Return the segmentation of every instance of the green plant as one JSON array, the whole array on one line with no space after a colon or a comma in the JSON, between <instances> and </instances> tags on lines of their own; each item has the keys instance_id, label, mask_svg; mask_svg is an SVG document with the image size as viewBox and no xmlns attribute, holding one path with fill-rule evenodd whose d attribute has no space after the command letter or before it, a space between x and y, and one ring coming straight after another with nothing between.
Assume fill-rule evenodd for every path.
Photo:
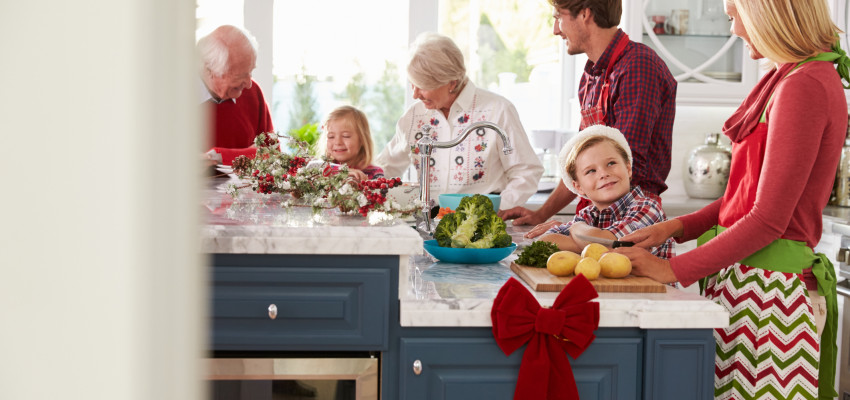
<instances>
[{"instance_id":1,"label":"green plant","mask_svg":"<svg viewBox=\"0 0 850 400\"><path fill-rule=\"evenodd\" d=\"M317 146L321 133L318 123L308 123L296 129L290 130L288 133L289 136L295 139L306 143L309 155L318 155L316 146Z\"/></svg>"},{"instance_id":2,"label":"green plant","mask_svg":"<svg viewBox=\"0 0 850 400\"><path fill-rule=\"evenodd\" d=\"M292 101L292 107L290 110L290 116L289 131L302 127L307 124L318 122L316 107L317 100L314 91L314 85L317 80L315 76L308 75L306 66L302 65L302 70L300 75L296 76L295 91Z\"/></svg>"}]
</instances>

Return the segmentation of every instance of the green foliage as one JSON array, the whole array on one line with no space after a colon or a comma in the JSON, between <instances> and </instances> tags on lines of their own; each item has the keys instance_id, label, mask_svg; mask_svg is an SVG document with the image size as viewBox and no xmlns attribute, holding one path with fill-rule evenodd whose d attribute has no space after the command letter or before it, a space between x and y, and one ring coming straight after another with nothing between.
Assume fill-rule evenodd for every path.
<instances>
[{"instance_id":1,"label":"green foliage","mask_svg":"<svg viewBox=\"0 0 850 400\"><path fill-rule=\"evenodd\" d=\"M541 268L545 268L549 257L559 249L556 244L545 241L536 241L524 249L515 262L519 265Z\"/></svg>"},{"instance_id":2,"label":"green foliage","mask_svg":"<svg viewBox=\"0 0 850 400\"><path fill-rule=\"evenodd\" d=\"M395 128L397 121L404 112L405 89L400 80L397 65L385 60L385 68L380 78L376 83L368 100L371 131L376 153L380 153L384 147L388 143L395 133Z\"/></svg>"},{"instance_id":3,"label":"green foliage","mask_svg":"<svg viewBox=\"0 0 850 400\"><path fill-rule=\"evenodd\" d=\"M347 84L343 92L335 95L336 98L345 102L349 105L362 110L364 105L364 98L367 92L367 86L365 80L365 73L361 68L360 72L356 73Z\"/></svg>"},{"instance_id":4,"label":"green foliage","mask_svg":"<svg viewBox=\"0 0 850 400\"><path fill-rule=\"evenodd\" d=\"M321 134L318 123L308 123L298 128L290 130L288 133L289 136L296 140L303 142L307 144L308 153L311 155L317 155L317 149L316 147Z\"/></svg>"},{"instance_id":5,"label":"green foliage","mask_svg":"<svg viewBox=\"0 0 850 400\"><path fill-rule=\"evenodd\" d=\"M318 78L314 76L307 75L306 66L302 66L302 74L296 77L295 92L290 111L290 122L287 131L296 130L308 124L317 123L318 119L316 111L316 98L314 92L314 84Z\"/></svg>"},{"instance_id":6,"label":"green foliage","mask_svg":"<svg viewBox=\"0 0 850 400\"><path fill-rule=\"evenodd\" d=\"M493 204L487 196L477 194L463 198L454 213L445 215L436 228L434 236L438 243L442 247L469 248L482 248L507 247L512 244L512 240L506 231L506 224L493 209Z\"/></svg>"}]
</instances>

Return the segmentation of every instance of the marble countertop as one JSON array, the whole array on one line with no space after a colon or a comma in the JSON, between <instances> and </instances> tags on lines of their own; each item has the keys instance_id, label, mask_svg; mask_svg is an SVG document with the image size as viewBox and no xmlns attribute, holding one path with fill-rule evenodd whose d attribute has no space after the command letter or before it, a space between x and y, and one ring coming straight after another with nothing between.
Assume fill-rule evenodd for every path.
<instances>
[{"instance_id":1,"label":"marble countertop","mask_svg":"<svg viewBox=\"0 0 850 400\"><path fill-rule=\"evenodd\" d=\"M356 215L344 215L335 210L324 210L316 214L308 207L282 207L281 202L289 198L278 195L259 195L244 189L235 200L226 191L227 179L213 179L203 195L204 223L201 227L201 250L205 253L268 254L323 254L400 255L399 290L401 326L436 327L490 327L490 310L498 290L511 276L521 281L509 268L509 263L517 257L516 252L499 263L472 265L439 263L423 250L423 237L406 220L376 215L369 219ZM665 294L648 294L600 293L601 327L673 328L714 328L728 325L728 314L720 306L697 295L670 288ZM509 232L520 246L530 244L531 240L523 237L529 226L515 227L508 223ZM558 292L532 292L543 306L552 305ZM573 216L557 215L556 219L567 220Z\"/></svg>"},{"instance_id":2,"label":"marble countertop","mask_svg":"<svg viewBox=\"0 0 850 400\"><path fill-rule=\"evenodd\" d=\"M225 192L227 184L237 181L219 178L211 180L202 196L204 208L202 218L205 223L201 228L201 251L205 253L286 254L356 254L399 255L419 254L423 252L422 239L406 220L375 213L370 220L357 215L345 215L336 210L325 210L314 214L310 207L281 207L282 200L292 199L288 196L257 194L248 189L240 191L236 199Z\"/></svg>"},{"instance_id":3,"label":"marble countertop","mask_svg":"<svg viewBox=\"0 0 850 400\"><path fill-rule=\"evenodd\" d=\"M510 262L518 257L516 252L498 263L466 265L439 262L426 253L410 256L406 268L401 267L399 292L402 326L419 327L491 327L490 312L494 299L502 285L512 277L524 284L543 306L552 306L558 292L535 292L520 278L510 270ZM600 327L636 327L644 329L658 329L673 328L682 329L726 327L729 322L728 313L720 306L696 294L669 287L666 293L600 293L599 299L601 316ZM508 230L520 247L532 242L522 236L530 227L515 227L509 224ZM562 221L572 217L558 216Z\"/></svg>"}]
</instances>

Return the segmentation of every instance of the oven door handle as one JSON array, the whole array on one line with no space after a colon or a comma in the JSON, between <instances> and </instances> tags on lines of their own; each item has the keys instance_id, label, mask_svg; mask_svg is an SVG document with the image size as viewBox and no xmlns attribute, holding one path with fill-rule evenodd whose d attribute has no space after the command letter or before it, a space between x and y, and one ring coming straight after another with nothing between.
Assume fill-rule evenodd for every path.
<instances>
[{"instance_id":1,"label":"oven door handle","mask_svg":"<svg viewBox=\"0 0 850 400\"><path fill-rule=\"evenodd\" d=\"M850 281L846 280L845 281L839 282L837 283L836 288L837 294L846 297L850 297L850 287L847 286L850 285Z\"/></svg>"}]
</instances>

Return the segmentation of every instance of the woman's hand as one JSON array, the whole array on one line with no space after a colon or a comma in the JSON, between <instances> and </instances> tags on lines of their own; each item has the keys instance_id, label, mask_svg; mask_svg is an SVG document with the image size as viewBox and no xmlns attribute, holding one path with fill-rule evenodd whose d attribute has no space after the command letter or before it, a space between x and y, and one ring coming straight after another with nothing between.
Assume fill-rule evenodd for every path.
<instances>
[{"instance_id":1,"label":"woman's hand","mask_svg":"<svg viewBox=\"0 0 850 400\"><path fill-rule=\"evenodd\" d=\"M669 283L678 281L670 266L670 261L653 256L647 249L636 247L619 247L611 251L628 256L632 264L632 269L631 273L636 276L643 276L648 277L660 283Z\"/></svg>"},{"instance_id":2,"label":"woman's hand","mask_svg":"<svg viewBox=\"0 0 850 400\"><path fill-rule=\"evenodd\" d=\"M628 234L618 239L621 241L627 241L634 242L636 247L647 249L662 245L668 238L682 236L682 222L675 218L666 221L651 225Z\"/></svg>"}]
</instances>

